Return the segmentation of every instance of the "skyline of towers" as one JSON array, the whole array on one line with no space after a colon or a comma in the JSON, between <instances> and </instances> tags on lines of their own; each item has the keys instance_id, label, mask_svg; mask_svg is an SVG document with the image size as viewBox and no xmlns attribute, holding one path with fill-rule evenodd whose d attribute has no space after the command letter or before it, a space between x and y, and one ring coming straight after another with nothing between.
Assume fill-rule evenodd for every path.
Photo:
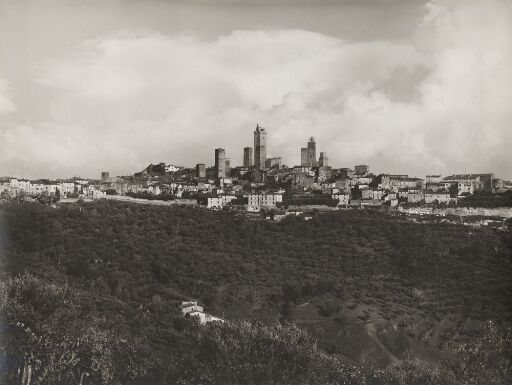
<instances>
[{"instance_id":1,"label":"skyline of towers","mask_svg":"<svg viewBox=\"0 0 512 385\"><path fill-rule=\"evenodd\" d=\"M218 179L222 179L226 177L226 165L225 150L222 148L218 148L216 149L215 150L215 177Z\"/></svg>"},{"instance_id":2,"label":"skyline of towers","mask_svg":"<svg viewBox=\"0 0 512 385\"><path fill-rule=\"evenodd\" d=\"M265 166L266 156L266 131L264 127L260 127L258 123L254 132L254 157L255 177L257 181L261 181L261 170L263 170Z\"/></svg>"},{"instance_id":3,"label":"skyline of towers","mask_svg":"<svg viewBox=\"0 0 512 385\"><path fill-rule=\"evenodd\" d=\"M257 124L254 133L254 147L247 146L243 148L243 167L249 168L253 167L254 173L254 180L258 182L262 182L264 178L264 170L282 164L282 157L267 158L267 139L266 141L267 130ZM316 141L314 137L310 136L305 147L301 148L301 166L310 167L329 167L329 158L327 152L320 152L319 158L316 157ZM226 152L222 147L215 149L215 159L214 174L217 179L223 179L230 176L230 159L226 157ZM199 168L197 172L199 177Z\"/></svg>"},{"instance_id":4,"label":"skyline of towers","mask_svg":"<svg viewBox=\"0 0 512 385\"><path fill-rule=\"evenodd\" d=\"M244 149L243 166L246 167L252 167L253 165L253 148L251 147L245 147Z\"/></svg>"}]
</instances>

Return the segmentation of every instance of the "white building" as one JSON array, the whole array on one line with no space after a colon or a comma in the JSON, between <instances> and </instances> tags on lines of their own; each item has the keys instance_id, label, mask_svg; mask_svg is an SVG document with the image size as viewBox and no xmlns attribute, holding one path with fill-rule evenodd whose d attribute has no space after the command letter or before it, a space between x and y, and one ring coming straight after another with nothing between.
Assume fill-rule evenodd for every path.
<instances>
[{"instance_id":1,"label":"white building","mask_svg":"<svg viewBox=\"0 0 512 385\"><path fill-rule=\"evenodd\" d=\"M90 186L89 191L89 195L90 195L92 199L99 199L106 198L106 192L93 187L94 186Z\"/></svg>"},{"instance_id":2,"label":"white building","mask_svg":"<svg viewBox=\"0 0 512 385\"><path fill-rule=\"evenodd\" d=\"M217 321L218 322L224 322L223 318L216 317L210 314L202 312L203 311L194 311L189 313L189 317L194 317L198 319L200 324L205 324L211 322Z\"/></svg>"},{"instance_id":3,"label":"white building","mask_svg":"<svg viewBox=\"0 0 512 385\"><path fill-rule=\"evenodd\" d=\"M207 208L212 210L217 209L219 210L223 208L223 202L222 197L208 197L207 200Z\"/></svg>"},{"instance_id":4,"label":"white building","mask_svg":"<svg viewBox=\"0 0 512 385\"><path fill-rule=\"evenodd\" d=\"M180 307L182 312L183 317L187 314L194 312L203 312L203 307L198 305L198 301L182 301L182 303Z\"/></svg>"},{"instance_id":5,"label":"white building","mask_svg":"<svg viewBox=\"0 0 512 385\"><path fill-rule=\"evenodd\" d=\"M198 319L199 323L203 325L210 322L225 322L222 318L211 315L212 314L205 313L203 307L198 305L197 301L182 301L181 307L182 315L189 318L194 318Z\"/></svg>"},{"instance_id":6,"label":"white building","mask_svg":"<svg viewBox=\"0 0 512 385\"><path fill-rule=\"evenodd\" d=\"M246 197L248 198L247 211L257 212L261 210L267 210L271 209L276 208L277 203L282 202L282 195L274 193L264 193L260 194L250 194Z\"/></svg>"},{"instance_id":7,"label":"white building","mask_svg":"<svg viewBox=\"0 0 512 385\"><path fill-rule=\"evenodd\" d=\"M338 200L338 206L345 206L349 204L350 200L350 196L349 194L345 194L335 193L336 194L332 194L331 197L334 200Z\"/></svg>"},{"instance_id":8,"label":"white building","mask_svg":"<svg viewBox=\"0 0 512 385\"><path fill-rule=\"evenodd\" d=\"M73 182L65 181L61 181L59 187L58 187L62 195L65 197L69 194L71 194L75 193L76 189L75 188L75 183Z\"/></svg>"},{"instance_id":9,"label":"white building","mask_svg":"<svg viewBox=\"0 0 512 385\"><path fill-rule=\"evenodd\" d=\"M180 170L182 168L178 166L170 164L169 164L167 165L165 165L165 171L168 172L176 172Z\"/></svg>"},{"instance_id":10,"label":"white building","mask_svg":"<svg viewBox=\"0 0 512 385\"><path fill-rule=\"evenodd\" d=\"M441 182L442 178L442 176L440 175L427 175L426 178L426 183L437 183Z\"/></svg>"},{"instance_id":11,"label":"white building","mask_svg":"<svg viewBox=\"0 0 512 385\"><path fill-rule=\"evenodd\" d=\"M207 200L207 208L215 210L216 209L222 209L224 206L229 204L229 203L237 198L235 195L223 194L213 197L208 197Z\"/></svg>"},{"instance_id":12,"label":"white building","mask_svg":"<svg viewBox=\"0 0 512 385\"><path fill-rule=\"evenodd\" d=\"M39 195L44 193L51 194L56 194L58 187L59 189L59 184L56 182L54 182L46 180L36 180L38 181L33 181L30 185L30 190L29 194L32 195Z\"/></svg>"}]
</instances>

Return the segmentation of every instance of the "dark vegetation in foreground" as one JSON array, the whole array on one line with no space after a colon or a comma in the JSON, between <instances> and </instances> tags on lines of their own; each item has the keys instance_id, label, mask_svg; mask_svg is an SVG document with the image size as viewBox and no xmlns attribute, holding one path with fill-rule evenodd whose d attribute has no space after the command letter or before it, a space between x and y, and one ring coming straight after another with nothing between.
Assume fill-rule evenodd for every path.
<instances>
[{"instance_id":1,"label":"dark vegetation in foreground","mask_svg":"<svg viewBox=\"0 0 512 385\"><path fill-rule=\"evenodd\" d=\"M167 208L108 202L64 206L54 210L37 204L0 205L0 248L3 277L0 289L1 338L0 343L0 383L13 384L448 384L508 384L512 377L510 324L512 305L512 237L510 232L444 224L417 224L370 211L358 211L320 215L308 222L292 217L277 223L249 220L229 213L214 213L199 209ZM185 298L197 298L213 313L232 321L203 327L180 317L176 304Z\"/></svg>"}]
</instances>

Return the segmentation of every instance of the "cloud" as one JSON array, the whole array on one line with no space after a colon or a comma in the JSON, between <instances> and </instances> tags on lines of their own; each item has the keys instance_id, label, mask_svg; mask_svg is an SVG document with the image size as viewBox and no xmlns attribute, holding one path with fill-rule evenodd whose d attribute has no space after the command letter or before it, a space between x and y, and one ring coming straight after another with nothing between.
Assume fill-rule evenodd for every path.
<instances>
[{"instance_id":1,"label":"cloud","mask_svg":"<svg viewBox=\"0 0 512 385\"><path fill-rule=\"evenodd\" d=\"M10 87L8 82L4 79L0 79L0 115L6 114L12 112L16 110L16 107L14 103L10 100L9 95Z\"/></svg>"},{"instance_id":2,"label":"cloud","mask_svg":"<svg viewBox=\"0 0 512 385\"><path fill-rule=\"evenodd\" d=\"M297 162L298 147L312 134L322 137L326 141L342 132L353 130L354 126L343 126L343 120L354 115L362 115L375 108L376 99L364 95L385 84L394 73L393 68L423 68L427 59L407 44L380 43L352 44L317 33L298 30L278 30L274 31L236 31L212 41L205 41L193 36L166 36L155 33L124 33L88 42L77 56L55 66L40 79L40 83L58 90L63 97L53 101L58 121L73 123L78 119L88 127L101 143L110 142L138 154L141 164L146 160L163 158L169 161L191 163L210 160L214 146L224 146L235 160L240 160L242 146L251 144L253 130L257 121L271 130L269 146L274 155L282 154L290 164ZM382 92L374 92L373 96L388 101Z\"/></svg>"},{"instance_id":3,"label":"cloud","mask_svg":"<svg viewBox=\"0 0 512 385\"><path fill-rule=\"evenodd\" d=\"M252 145L252 131L257 123L269 128L269 155L282 155L287 164L299 163L299 150L311 134L317 138L319 151L327 151L336 166L367 162L377 171L405 172L420 175L430 172L475 171L495 170L498 175L512 178L510 150L512 114L506 102L512 99L511 54L511 6L505 2L452 1L428 3L423 20L410 40L351 42L309 31L293 30L237 31L209 40L191 34L165 35L150 30L121 32L85 42L74 54L50 64L38 80L51 94L48 103L51 119L5 130L2 139L10 143L11 155L0 155L0 164L11 164L14 159L22 159L42 176L51 170L58 175L74 172L95 176L100 169L109 169L114 173L133 173L149 162L163 161L193 165L197 162L213 163L213 148L224 147L235 164L241 162L243 146ZM51 155L27 150L41 142Z\"/></svg>"}]
</instances>

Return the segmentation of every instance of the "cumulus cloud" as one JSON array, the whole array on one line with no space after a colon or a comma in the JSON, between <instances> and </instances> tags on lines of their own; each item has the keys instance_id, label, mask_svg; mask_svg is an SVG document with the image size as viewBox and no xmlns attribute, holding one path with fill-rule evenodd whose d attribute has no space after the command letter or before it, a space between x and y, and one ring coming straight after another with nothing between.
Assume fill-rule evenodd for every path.
<instances>
[{"instance_id":1,"label":"cumulus cloud","mask_svg":"<svg viewBox=\"0 0 512 385\"><path fill-rule=\"evenodd\" d=\"M435 172L495 170L498 175L510 178L511 111L507 104L512 98L511 6L507 2L449 1L428 3L423 21L409 41L348 42L318 33L300 30L237 31L209 40L189 34L167 36L153 31L126 31L88 41L72 55L51 64L37 81L52 92L47 105L52 117L48 122L14 126L4 131L2 139L10 144L11 151L0 157L0 163L10 164L17 158L32 164L42 176L49 170L96 175L100 168L119 173L132 173L152 161L163 161L192 165L198 162L213 163L213 148L224 147L235 164L241 161L242 147L252 144L252 131L257 122L269 129L269 155L281 155L290 166L299 162L299 149L310 135L317 137L319 151L327 151L336 166L367 162L377 171L406 172L418 175ZM26 151L37 143L44 143L45 152Z\"/></svg>"}]
</instances>

